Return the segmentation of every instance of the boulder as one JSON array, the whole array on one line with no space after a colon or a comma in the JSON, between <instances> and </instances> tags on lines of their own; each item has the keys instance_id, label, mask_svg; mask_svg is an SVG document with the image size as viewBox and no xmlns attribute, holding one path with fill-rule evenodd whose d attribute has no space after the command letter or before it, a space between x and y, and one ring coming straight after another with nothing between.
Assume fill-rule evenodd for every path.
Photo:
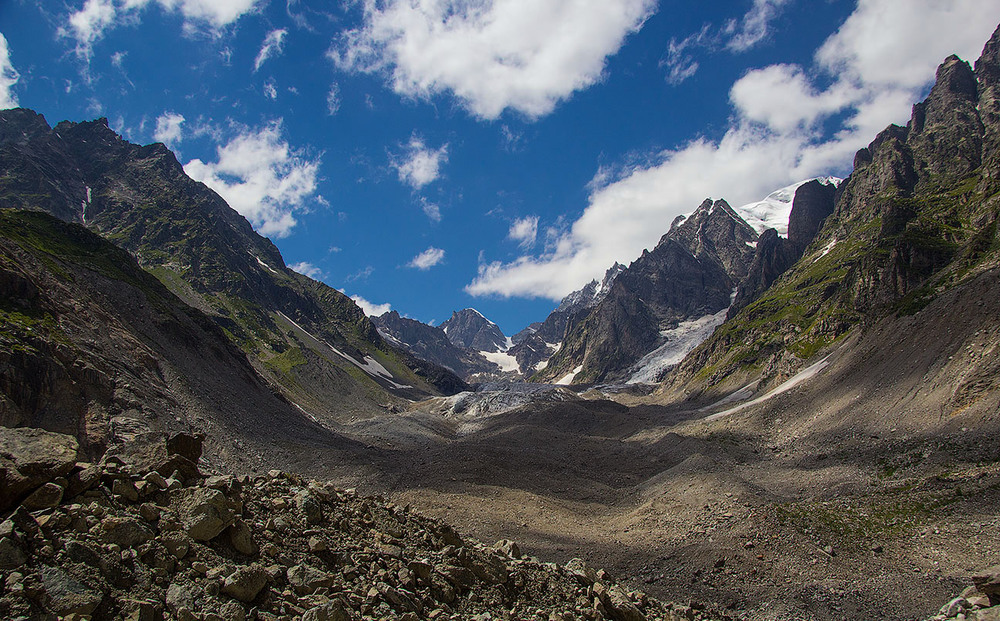
<instances>
[{"instance_id":1,"label":"boulder","mask_svg":"<svg viewBox=\"0 0 1000 621\"><path fill-rule=\"evenodd\" d=\"M26 562L27 558L15 540L12 536L0 537L0 570L7 571L17 569Z\"/></svg>"},{"instance_id":2,"label":"boulder","mask_svg":"<svg viewBox=\"0 0 1000 621\"><path fill-rule=\"evenodd\" d=\"M241 554L250 556L258 553L259 549L253 538L251 528L241 519L237 518L229 528L229 540L234 549Z\"/></svg>"},{"instance_id":3,"label":"boulder","mask_svg":"<svg viewBox=\"0 0 1000 621\"><path fill-rule=\"evenodd\" d=\"M990 603L994 605L1000 604L1000 565L995 565L979 572L972 576L972 581L978 591L989 597Z\"/></svg>"},{"instance_id":4,"label":"boulder","mask_svg":"<svg viewBox=\"0 0 1000 621\"><path fill-rule=\"evenodd\" d=\"M325 572L304 564L300 564L289 568L287 572L287 579L289 584L295 592L301 595L311 594L320 588L332 585L334 581L332 576Z\"/></svg>"},{"instance_id":5,"label":"boulder","mask_svg":"<svg viewBox=\"0 0 1000 621\"><path fill-rule=\"evenodd\" d=\"M338 599L309 609L302 615L302 621L349 621L350 615L342 601Z\"/></svg>"},{"instance_id":6,"label":"boulder","mask_svg":"<svg viewBox=\"0 0 1000 621\"><path fill-rule=\"evenodd\" d=\"M150 432L138 435L115 452L114 457L121 461L130 472L142 474L156 472L165 477L178 471L185 481L200 478L201 474L197 466L197 461L190 459L185 455L193 455L196 451L188 450L183 453L171 452L168 446L169 440L165 440L162 434Z\"/></svg>"},{"instance_id":7,"label":"boulder","mask_svg":"<svg viewBox=\"0 0 1000 621\"><path fill-rule=\"evenodd\" d=\"M202 488L185 489L186 494L180 495L178 514L185 531L191 538L197 541L209 541L221 533L235 521L236 515L232 505L223 493L217 490Z\"/></svg>"},{"instance_id":8,"label":"boulder","mask_svg":"<svg viewBox=\"0 0 1000 621\"><path fill-rule=\"evenodd\" d=\"M22 506L31 511L49 509L58 506L62 499L64 492L63 487L51 482L45 484L38 488L22 501Z\"/></svg>"},{"instance_id":9,"label":"boulder","mask_svg":"<svg viewBox=\"0 0 1000 621\"><path fill-rule=\"evenodd\" d=\"M118 545L123 548L132 548L152 539L153 535L140 521L131 518L115 517L105 517L101 523L101 533L100 538L103 543Z\"/></svg>"},{"instance_id":10,"label":"boulder","mask_svg":"<svg viewBox=\"0 0 1000 621\"><path fill-rule=\"evenodd\" d=\"M17 504L37 488L71 472L79 457L79 445L75 437L31 428L14 428L0 427L0 512Z\"/></svg>"},{"instance_id":11,"label":"boulder","mask_svg":"<svg viewBox=\"0 0 1000 621\"><path fill-rule=\"evenodd\" d=\"M243 602L251 602L267 584L269 579L268 573L258 563L253 565L240 567L226 579L221 589L223 593Z\"/></svg>"},{"instance_id":12,"label":"boulder","mask_svg":"<svg viewBox=\"0 0 1000 621\"><path fill-rule=\"evenodd\" d=\"M101 603L104 597L102 593L89 587L76 579L61 568L43 567L41 572L44 595L45 607L52 612L62 616L73 614L80 615L90 615Z\"/></svg>"}]
</instances>

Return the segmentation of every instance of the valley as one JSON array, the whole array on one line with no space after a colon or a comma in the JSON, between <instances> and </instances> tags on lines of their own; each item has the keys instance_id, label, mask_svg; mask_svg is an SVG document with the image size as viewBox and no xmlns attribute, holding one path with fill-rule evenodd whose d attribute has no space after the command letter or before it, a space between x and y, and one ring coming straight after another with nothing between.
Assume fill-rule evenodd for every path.
<instances>
[{"instance_id":1,"label":"valley","mask_svg":"<svg viewBox=\"0 0 1000 621\"><path fill-rule=\"evenodd\" d=\"M112 130L107 119L49 125L42 115L20 107L0 113L0 440L54 436L70 457L48 470L16 452L0 453L3 488L0 611L126 618L113 597L139 583L152 600L138 618L199 619L179 592L202 580L233 597L210 604L232 618L328 618L478 619L639 619L654 618L777 620L998 618L1000 590L965 591L973 577L1000 557L1000 250L1000 28L974 65L951 55L938 67L935 85L905 126L890 125L856 154L850 176L806 179L741 208L710 198L678 217L655 245L564 298L547 318L510 337L475 308L457 310L438 327L390 310L370 317L345 293L289 268L278 249L208 186L192 180L164 144L134 145ZM55 609L54 565L72 561L89 605ZM158 547L198 528L180 517L222 511L229 517L180 553ZM555 585L551 601L533 611L531 574ZM138 537L123 546L107 534L135 521ZM310 562L325 567L315 585L294 584ZM253 538L280 543L285 534L295 541L294 554ZM216 498L191 509L188 496ZM88 562L104 576L88 584ZM253 578L252 594L233 585Z\"/></svg>"}]
</instances>

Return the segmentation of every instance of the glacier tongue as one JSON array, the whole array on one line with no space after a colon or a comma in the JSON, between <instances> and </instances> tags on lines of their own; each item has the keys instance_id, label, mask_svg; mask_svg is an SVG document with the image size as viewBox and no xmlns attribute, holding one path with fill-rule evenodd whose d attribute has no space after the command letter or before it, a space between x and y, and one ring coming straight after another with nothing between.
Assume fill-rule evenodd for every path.
<instances>
[{"instance_id":1,"label":"glacier tongue","mask_svg":"<svg viewBox=\"0 0 1000 621\"><path fill-rule=\"evenodd\" d=\"M668 340L660 347L646 355L636 365L626 384L656 383L665 371L676 365L691 351L710 336L718 326L724 323L728 308L714 314L706 315L696 319L682 322L675 328L661 333Z\"/></svg>"}]
</instances>

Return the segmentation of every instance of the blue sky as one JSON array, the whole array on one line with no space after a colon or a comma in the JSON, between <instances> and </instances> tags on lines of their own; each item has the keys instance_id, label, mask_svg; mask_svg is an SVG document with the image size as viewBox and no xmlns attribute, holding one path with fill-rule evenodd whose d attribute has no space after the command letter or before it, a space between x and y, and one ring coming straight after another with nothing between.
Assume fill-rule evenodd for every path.
<instances>
[{"instance_id":1,"label":"blue sky","mask_svg":"<svg viewBox=\"0 0 1000 621\"><path fill-rule=\"evenodd\" d=\"M190 175L209 184L279 246L288 264L358 298L370 312L390 307L418 320L440 324L454 310L475 306L510 334L546 316L560 297L599 276L616 260L627 263L657 242L676 215L690 211L708 196L743 205L802 178L849 173L853 154L889 122L906 123L912 103L925 95L938 63L952 52L973 61L1000 20L1000 0L739 0L688 3L650 0L359 0L336 3L302 0L0 0L0 108L21 105L43 113L50 123L107 117L112 128L136 143L162 141L172 148Z\"/></svg>"}]
</instances>

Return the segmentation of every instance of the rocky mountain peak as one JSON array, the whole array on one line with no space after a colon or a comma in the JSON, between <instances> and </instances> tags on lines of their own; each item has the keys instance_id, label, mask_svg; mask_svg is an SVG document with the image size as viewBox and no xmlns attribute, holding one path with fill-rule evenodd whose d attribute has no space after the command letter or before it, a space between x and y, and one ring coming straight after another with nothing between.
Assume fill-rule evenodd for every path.
<instances>
[{"instance_id":1,"label":"rocky mountain peak","mask_svg":"<svg viewBox=\"0 0 1000 621\"><path fill-rule=\"evenodd\" d=\"M455 311L450 319L440 325L451 342L458 346L475 351L498 352L507 350L507 339L498 326L477 310L469 308L458 311Z\"/></svg>"},{"instance_id":2,"label":"rocky mountain peak","mask_svg":"<svg viewBox=\"0 0 1000 621\"><path fill-rule=\"evenodd\" d=\"M792 210L789 217L788 230L788 241L793 244L804 249L814 238L825 218L833 212L835 195L837 188L834 184L823 184L815 179L797 188L794 198Z\"/></svg>"},{"instance_id":3,"label":"rocky mountain peak","mask_svg":"<svg viewBox=\"0 0 1000 621\"><path fill-rule=\"evenodd\" d=\"M37 113L32 110L23 108L17 108L4 111L0 118L0 143L13 142L24 144L31 138L48 133L50 128L43 115Z\"/></svg>"}]
</instances>

